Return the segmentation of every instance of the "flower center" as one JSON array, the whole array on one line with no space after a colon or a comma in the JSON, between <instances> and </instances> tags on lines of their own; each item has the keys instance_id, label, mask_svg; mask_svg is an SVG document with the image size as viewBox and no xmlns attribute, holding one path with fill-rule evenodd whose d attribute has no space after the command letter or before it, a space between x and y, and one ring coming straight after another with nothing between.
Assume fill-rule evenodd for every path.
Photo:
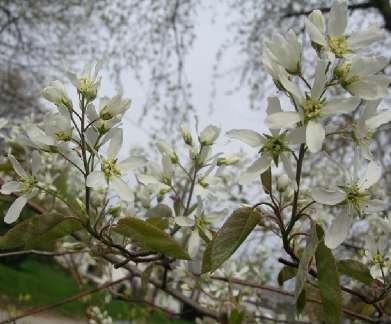
<instances>
[{"instance_id":1,"label":"flower center","mask_svg":"<svg viewBox=\"0 0 391 324\"><path fill-rule=\"evenodd\" d=\"M362 203L366 200L367 194L361 191L360 190L357 184L353 184L353 185L346 187L341 188L345 191L346 195L346 200L347 204L351 206L360 214L361 207Z\"/></svg>"},{"instance_id":2,"label":"flower center","mask_svg":"<svg viewBox=\"0 0 391 324\"><path fill-rule=\"evenodd\" d=\"M24 177L20 179L21 188L21 192L26 194L31 192L34 187L35 183L35 181L33 177Z\"/></svg>"},{"instance_id":3,"label":"flower center","mask_svg":"<svg viewBox=\"0 0 391 324\"><path fill-rule=\"evenodd\" d=\"M352 131L351 135L354 142L358 145L363 145L368 144L372 137L372 133L371 130L368 129L364 132L366 133L362 133L357 129L356 125L355 125Z\"/></svg>"},{"instance_id":4,"label":"flower center","mask_svg":"<svg viewBox=\"0 0 391 324\"><path fill-rule=\"evenodd\" d=\"M280 154L283 152L288 150L287 146L285 144L285 137L286 137L285 133L274 136L267 134L263 134L266 138L267 140L264 146L260 149L259 153L269 153L273 158L276 164L278 163L278 159Z\"/></svg>"},{"instance_id":5,"label":"flower center","mask_svg":"<svg viewBox=\"0 0 391 324\"><path fill-rule=\"evenodd\" d=\"M302 106L303 111L304 115L304 121L306 125L309 121L317 118L320 117L323 105L320 100L314 99L306 99Z\"/></svg>"},{"instance_id":6,"label":"flower center","mask_svg":"<svg viewBox=\"0 0 391 324\"><path fill-rule=\"evenodd\" d=\"M108 160L103 160L101 164L101 171L105 174L106 178L109 178L113 176L120 176L121 174L121 172L116 162L118 161L115 159L106 159Z\"/></svg>"},{"instance_id":7,"label":"flower center","mask_svg":"<svg viewBox=\"0 0 391 324\"><path fill-rule=\"evenodd\" d=\"M100 118L103 120L109 120L113 118L113 116L109 111L109 107L107 105L101 110L100 114Z\"/></svg>"},{"instance_id":8,"label":"flower center","mask_svg":"<svg viewBox=\"0 0 391 324\"><path fill-rule=\"evenodd\" d=\"M97 94L97 88L95 84L92 80L86 78L82 78L79 80L79 84L78 91L83 95L89 100L93 100L96 98Z\"/></svg>"},{"instance_id":9,"label":"flower center","mask_svg":"<svg viewBox=\"0 0 391 324\"><path fill-rule=\"evenodd\" d=\"M385 260L384 255L378 251L377 252L377 253L373 255L372 259L375 264L380 264L380 265L384 264Z\"/></svg>"},{"instance_id":10,"label":"flower center","mask_svg":"<svg viewBox=\"0 0 391 324\"><path fill-rule=\"evenodd\" d=\"M67 132L64 131L64 130L60 130L55 133L56 139L60 141L64 141L66 142L71 140L71 134Z\"/></svg>"},{"instance_id":11,"label":"flower center","mask_svg":"<svg viewBox=\"0 0 391 324\"><path fill-rule=\"evenodd\" d=\"M333 37L329 36L331 37L328 37L328 43L329 47L334 54L338 57L340 58L349 53L349 49L348 49L345 36Z\"/></svg>"}]
</instances>

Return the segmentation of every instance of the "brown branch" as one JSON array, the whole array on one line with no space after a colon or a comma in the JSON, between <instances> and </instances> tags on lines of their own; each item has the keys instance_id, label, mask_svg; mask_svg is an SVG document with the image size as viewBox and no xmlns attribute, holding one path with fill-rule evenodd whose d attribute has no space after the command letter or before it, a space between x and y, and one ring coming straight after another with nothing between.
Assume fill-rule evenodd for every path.
<instances>
[{"instance_id":1,"label":"brown branch","mask_svg":"<svg viewBox=\"0 0 391 324\"><path fill-rule=\"evenodd\" d=\"M77 254L89 252L87 250L73 251L56 251L58 252L43 251L31 249L32 250L28 250L16 251L12 252L0 253L0 258L5 257L21 255L27 254L31 254L43 256L63 256L73 254Z\"/></svg>"},{"instance_id":2,"label":"brown branch","mask_svg":"<svg viewBox=\"0 0 391 324\"><path fill-rule=\"evenodd\" d=\"M245 280L234 278L229 278L217 276L211 276L210 279L222 281L229 283L232 283L245 286L263 290L269 291L283 295L287 296L294 297L294 293L275 287L264 285L257 284L245 281ZM378 320L362 315L351 310L346 308L342 308L342 310L346 315L372 323L378 323ZM322 303L321 301L313 298L307 298L306 301L314 303L321 305Z\"/></svg>"},{"instance_id":3,"label":"brown branch","mask_svg":"<svg viewBox=\"0 0 391 324\"><path fill-rule=\"evenodd\" d=\"M23 312L22 314L12 317L0 322L0 324L12 323L19 319L49 310L76 300L99 291L110 287L123 281L130 279L133 275L128 275L124 277L114 281L109 282L94 288L83 291L80 293L63 299L54 303L37 307L31 308Z\"/></svg>"}]
</instances>

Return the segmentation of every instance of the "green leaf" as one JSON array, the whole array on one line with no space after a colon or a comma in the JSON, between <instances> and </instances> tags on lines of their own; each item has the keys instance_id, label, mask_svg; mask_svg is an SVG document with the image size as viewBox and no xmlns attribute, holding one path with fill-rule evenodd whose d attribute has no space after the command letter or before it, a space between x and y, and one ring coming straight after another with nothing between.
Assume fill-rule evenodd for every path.
<instances>
[{"instance_id":1,"label":"green leaf","mask_svg":"<svg viewBox=\"0 0 391 324\"><path fill-rule=\"evenodd\" d=\"M238 309L234 308L231 312L229 317L228 324L239 324L243 323L244 319L244 315L245 315L243 311L239 311Z\"/></svg>"},{"instance_id":2,"label":"green leaf","mask_svg":"<svg viewBox=\"0 0 391 324\"><path fill-rule=\"evenodd\" d=\"M296 311L297 315L299 315L303 313L306 303L306 290L304 286L296 302Z\"/></svg>"},{"instance_id":3,"label":"green leaf","mask_svg":"<svg viewBox=\"0 0 391 324\"><path fill-rule=\"evenodd\" d=\"M288 266L284 266L279 273L277 278L279 286L281 286L285 283L284 282L293 278L297 275L297 269L293 267Z\"/></svg>"},{"instance_id":4,"label":"green leaf","mask_svg":"<svg viewBox=\"0 0 391 324\"><path fill-rule=\"evenodd\" d=\"M264 191L268 194L272 191L272 174L270 166L266 171L261 174L261 180L263 187Z\"/></svg>"},{"instance_id":5,"label":"green leaf","mask_svg":"<svg viewBox=\"0 0 391 324\"><path fill-rule=\"evenodd\" d=\"M0 238L0 250L19 249L42 248L47 248L49 243L61 238L74 232L81 228L80 222L72 218L68 218L56 213L46 213L48 214L36 215L18 223L2 236Z\"/></svg>"},{"instance_id":6,"label":"green leaf","mask_svg":"<svg viewBox=\"0 0 391 324\"><path fill-rule=\"evenodd\" d=\"M299 264L296 277L295 288L295 301L297 305L301 293L304 287L305 282L307 277L309 265L312 258L315 254L316 249L319 243L318 238L317 231L317 227L314 222L311 227L310 234L307 240L307 244L302 254Z\"/></svg>"},{"instance_id":7,"label":"green leaf","mask_svg":"<svg viewBox=\"0 0 391 324\"><path fill-rule=\"evenodd\" d=\"M146 214L146 218L169 218L173 216L172 213L172 211L170 207L164 204L159 204L154 207L148 210Z\"/></svg>"},{"instance_id":8,"label":"green leaf","mask_svg":"<svg viewBox=\"0 0 391 324\"><path fill-rule=\"evenodd\" d=\"M128 217L120 220L114 228L114 231L124 236L131 238L135 244L141 247L152 251L161 253L167 256L179 259L185 259L189 260L190 258L186 251L184 251L180 244L170 237L167 233L155 226L143 220L132 217Z\"/></svg>"},{"instance_id":9,"label":"green leaf","mask_svg":"<svg viewBox=\"0 0 391 324\"><path fill-rule=\"evenodd\" d=\"M371 285L374 279L372 277L369 270L365 265L358 261L350 259L345 259L347 260L339 260L337 264L338 270L340 273L367 285Z\"/></svg>"},{"instance_id":10,"label":"green leaf","mask_svg":"<svg viewBox=\"0 0 391 324\"><path fill-rule=\"evenodd\" d=\"M330 249L326 247L326 246L323 240L318 246L316 252L316 262L318 274L318 284L320 291L323 309L324 319L326 324L337 324L341 323L342 317L342 296L339 281L339 275L335 259Z\"/></svg>"},{"instance_id":11,"label":"green leaf","mask_svg":"<svg viewBox=\"0 0 391 324\"><path fill-rule=\"evenodd\" d=\"M260 221L261 215L258 210L247 207L243 207L236 210L228 219L207 246L206 250L203 257L202 272L203 273L215 270L235 252Z\"/></svg>"}]
</instances>

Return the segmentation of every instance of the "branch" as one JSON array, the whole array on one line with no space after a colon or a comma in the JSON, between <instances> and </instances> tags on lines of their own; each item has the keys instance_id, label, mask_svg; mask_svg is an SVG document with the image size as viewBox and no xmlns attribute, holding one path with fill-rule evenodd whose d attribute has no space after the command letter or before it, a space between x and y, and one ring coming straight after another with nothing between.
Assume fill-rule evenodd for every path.
<instances>
[{"instance_id":1,"label":"branch","mask_svg":"<svg viewBox=\"0 0 391 324\"><path fill-rule=\"evenodd\" d=\"M75 251L59 251L57 252L43 251L31 249L32 250L14 251L15 252L0 253L0 258L5 257L21 255L27 254L31 254L45 256L63 256L73 254L85 253L89 251L85 250Z\"/></svg>"},{"instance_id":2,"label":"branch","mask_svg":"<svg viewBox=\"0 0 391 324\"><path fill-rule=\"evenodd\" d=\"M83 297L94 293L99 291L110 287L123 281L130 279L133 275L128 275L124 277L114 281L109 282L97 287L90 289L84 291L76 295L68 297L54 303L46 305L36 307L29 309L21 314L16 316L12 317L0 322L0 324L12 323L19 319L35 314L43 312L57 307L79 299Z\"/></svg>"}]
</instances>

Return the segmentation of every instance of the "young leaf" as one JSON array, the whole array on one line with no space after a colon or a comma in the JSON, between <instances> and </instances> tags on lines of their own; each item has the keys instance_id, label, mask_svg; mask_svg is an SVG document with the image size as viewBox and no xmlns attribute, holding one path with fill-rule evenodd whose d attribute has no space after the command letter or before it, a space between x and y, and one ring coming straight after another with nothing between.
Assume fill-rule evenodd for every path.
<instances>
[{"instance_id":1,"label":"young leaf","mask_svg":"<svg viewBox=\"0 0 391 324\"><path fill-rule=\"evenodd\" d=\"M319 242L315 223L313 223L311 227L310 235L307 241L307 245L304 251L300 260L298 268L296 277L295 290L295 300L297 304L299 299L299 298L304 286L306 280L311 259L314 255Z\"/></svg>"},{"instance_id":2,"label":"young leaf","mask_svg":"<svg viewBox=\"0 0 391 324\"><path fill-rule=\"evenodd\" d=\"M154 207L148 210L145 216L147 217L145 218L167 218L172 217L172 211L170 207L164 204L159 204Z\"/></svg>"},{"instance_id":3,"label":"young leaf","mask_svg":"<svg viewBox=\"0 0 391 324\"><path fill-rule=\"evenodd\" d=\"M49 213L31 217L18 223L2 236L0 238L0 250L13 249L47 248L48 243L52 242L76 231L81 228L80 222L74 219L64 217L56 213Z\"/></svg>"},{"instance_id":4,"label":"young leaf","mask_svg":"<svg viewBox=\"0 0 391 324\"><path fill-rule=\"evenodd\" d=\"M316 262L318 274L318 282L323 308L324 319L326 324L337 324L341 323L342 317L342 296L339 281L339 275L336 263L333 255L330 249L325 244L323 240L318 246L316 252Z\"/></svg>"},{"instance_id":5,"label":"young leaf","mask_svg":"<svg viewBox=\"0 0 391 324\"><path fill-rule=\"evenodd\" d=\"M365 265L358 261L350 259L345 259L347 260L339 260L337 264L338 270L340 273L367 285L371 285L374 279L372 277L369 270Z\"/></svg>"},{"instance_id":6,"label":"young leaf","mask_svg":"<svg viewBox=\"0 0 391 324\"><path fill-rule=\"evenodd\" d=\"M289 280L295 277L297 273L297 269L293 267L288 266L284 266L279 273L277 278L279 286L281 286L283 285L285 281Z\"/></svg>"},{"instance_id":7,"label":"young leaf","mask_svg":"<svg viewBox=\"0 0 391 324\"><path fill-rule=\"evenodd\" d=\"M259 223L261 215L259 211L248 207L243 207L236 210L228 219L214 237L209 243L203 256L202 273L216 270L219 266L231 256L243 242L252 231L257 224Z\"/></svg>"},{"instance_id":8,"label":"young leaf","mask_svg":"<svg viewBox=\"0 0 391 324\"><path fill-rule=\"evenodd\" d=\"M266 171L261 174L261 180L265 193L269 194L272 190L272 177L271 168L269 167Z\"/></svg>"},{"instance_id":9,"label":"young leaf","mask_svg":"<svg viewBox=\"0 0 391 324\"><path fill-rule=\"evenodd\" d=\"M190 259L189 255L184 250L179 243L170 237L167 233L155 226L143 220L132 217L128 217L120 220L114 228L114 231L124 236L131 238L133 242L141 247L157 252L161 253L167 256L179 259Z\"/></svg>"}]
</instances>

